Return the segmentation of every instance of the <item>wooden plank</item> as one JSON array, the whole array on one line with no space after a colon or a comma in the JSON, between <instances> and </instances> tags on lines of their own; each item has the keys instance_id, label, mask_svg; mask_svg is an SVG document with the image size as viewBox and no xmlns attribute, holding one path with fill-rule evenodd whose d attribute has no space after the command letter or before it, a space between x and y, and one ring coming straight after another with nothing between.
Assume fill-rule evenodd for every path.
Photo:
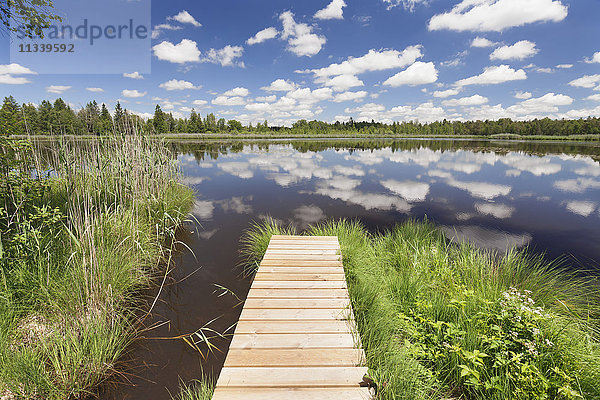
<instances>
[{"instance_id":1,"label":"wooden plank","mask_svg":"<svg viewBox=\"0 0 600 400\"><path fill-rule=\"evenodd\" d=\"M350 310L342 309L243 309L239 320L333 320L342 320L347 319Z\"/></svg>"},{"instance_id":2,"label":"wooden plank","mask_svg":"<svg viewBox=\"0 0 600 400\"><path fill-rule=\"evenodd\" d=\"M363 357L363 353L361 349L348 348L340 349L327 349L327 352L322 349L305 348L299 349L240 349L230 348L226 358L225 366L230 367L238 366L255 367L260 366L264 367L309 366L359 366L364 362Z\"/></svg>"},{"instance_id":3,"label":"wooden plank","mask_svg":"<svg viewBox=\"0 0 600 400\"><path fill-rule=\"evenodd\" d=\"M304 255L339 255L339 248L335 249L321 249L317 248L305 249L269 249L265 253L265 255L283 255L287 256Z\"/></svg>"},{"instance_id":4,"label":"wooden plank","mask_svg":"<svg viewBox=\"0 0 600 400\"><path fill-rule=\"evenodd\" d=\"M272 235L270 240L305 240L314 241L329 240L333 241L338 242L338 240L337 236L311 236L291 235Z\"/></svg>"},{"instance_id":5,"label":"wooden plank","mask_svg":"<svg viewBox=\"0 0 600 400\"><path fill-rule=\"evenodd\" d=\"M250 298L245 301L244 308L247 309L292 309L296 308L311 309L317 309L321 308L328 309L347 309L350 305L350 300L347 298L319 299L277 299L273 298L263 299Z\"/></svg>"},{"instance_id":6,"label":"wooden plank","mask_svg":"<svg viewBox=\"0 0 600 400\"><path fill-rule=\"evenodd\" d=\"M293 266L261 266L259 273L273 273L300 274L304 273L319 274L333 274L344 273L343 267L339 266L332 267L314 266L303 267Z\"/></svg>"},{"instance_id":7,"label":"wooden plank","mask_svg":"<svg viewBox=\"0 0 600 400\"><path fill-rule=\"evenodd\" d=\"M274 333L288 333L293 334L301 332L308 333L343 333L352 331L352 325L349 325L349 321L337 320L295 320L271 321L257 320L259 321L245 320L239 321L234 334L251 334Z\"/></svg>"},{"instance_id":8,"label":"wooden plank","mask_svg":"<svg viewBox=\"0 0 600 400\"><path fill-rule=\"evenodd\" d=\"M280 349L293 349L316 348L324 349L327 348L355 348L355 341L353 337L350 333L322 334L305 333L285 334L276 334L272 333L258 334L240 334L236 333L233 338L229 348L234 349L263 349L267 348Z\"/></svg>"},{"instance_id":9,"label":"wooden plank","mask_svg":"<svg viewBox=\"0 0 600 400\"><path fill-rule=\"evenodd\" d=\"M350 388L315 388L311 389L305 388L257 388L253 389L225 388L219 388L213 396L213 400L316 400L364 400L372 398L367 389L354 387Z\"/></svg>"},{"instance_id":10,"label":"wooden plank","mask_svg":"<svg viewBox=\"0 0 600 400\"><path fill-rule=\"evenodd\" d=\"M263 272L259 271L255 276L254 281L345 281L345 276L342 270L339 273L329 274L303 273L279 273Z\"/></svg>"},{"instance_id":11,"label":"wooden plank","mask_svg":"<svg viewBox=\"0 0 600 400\"><path fill-rule=\"evenodd\" d=\"M341 255L333 254L318 255L314 255L308 254L309 255L297 254L290 255L286 254L266 254L262 260L277 260L300 261L336 261L341 260Z\"/></svg>"},{"instance_id":12,"label":"wooden plank","mask_svg":"<svg viewBox=\"0 0 600 400\"><path fill-rule=\"evenodd\" d=\"M252 287L246 298L349 298L347 290L342 288L338 289L327 288L323 289L319 288L262 288Z\"/></svg>"},{"instance_id":13,"label":"wooden plank","mask_svg":"<svg viewBox=\"0 0 600 400\"><path fill-rule=\"evenodd\" d=\"M224 367L221 371L216 387L241 387L245 388L260 387L274 388L279 387L314 387L318 388L331 387L356 387L364 375L367 371L367 367L256 367L252 368L240 367Z\"/></svg>"},{"instance_id":14,"label":"wooden plank","mask_svg":"<svg viewBox=\"0 0 600 400\"><path fill-rule=\"evenodd\" d=\"M342 266L341 260L296 260L274 259L263 259L260 264L260 266L295 266L299 267L318 266Z\"/></svg>"},{"instance_id":15,"label":"wooden plank","mask_svg":"<svg viewBox=\"0 0 600 400\"><path fill-rule=\"evenodd\" d=\"M252 285L252 289L267 288L271 288L292 289L290 288L308 289L312 288L315 289L319 288L322 289L346 289L346 281L254 281Z\"/></svg>"},{"instance_id":16,"label":"wooden plank","mask_svg":"<svg viewBox=\"0 0 600 400\"><path fill-rule=\"evenodd\" d=\"M309 244L290 242L287 243L283 242L271 242L268 247L268 250L278 250L287 249L294 250L309 249L307 250L316 249L329 249L340 250L339 244L335 243L321 243Z\"/></svg>"}]
</instances>

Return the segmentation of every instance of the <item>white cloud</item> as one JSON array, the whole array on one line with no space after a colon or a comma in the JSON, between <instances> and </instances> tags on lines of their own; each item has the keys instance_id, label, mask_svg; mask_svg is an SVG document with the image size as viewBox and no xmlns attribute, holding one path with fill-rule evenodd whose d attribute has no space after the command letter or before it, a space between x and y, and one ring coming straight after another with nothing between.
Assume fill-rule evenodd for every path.
<instances>
[{"instance_id":1,"label":"white cloud","mask_svg":"<svg viewBox=\"0 0 600 400\"><path fill-rule=\"evenodd\" d=\"M421 3L426 4L430 1L428 0L384 0L382 1L388 4L388 10L394 7L402 5L406 10L413 11L416 5Z\"/></svg>"},{"instance_id":2,"label":"white cloud","mask_svg":"<svg viewBox=\"0 0 600 400\"><path fill-rule=\"evenodd\" d=\"M168 19L166 20L174 20L181 23L185 23L190 24L196 27L200 27L202 26L188 11L184 10L183 10L176 15L171 17L166 18Z\"/></svg>"},{"instance_id":3,"label":"white cloud","mask_svg":"<svg viewBox=\"0 0 600 400\"><path fill-rule=\"evenodd\" d=\"M585 98L586 100L599 101L600 101L600 94L593 94L595 95L591 95Z\"/></svg>"},{"instance_id":4,"label":"white cloud","mask_svg":"<svg viewBox=\"0 0 600 400\"><path fill-rule=\"evenodd\" d=\"M90 87L85 89L88 91L93 92L104 92L104 89L97 87Z\"/></svg>"},{"instance_id":5,"label":"white cloud","mask_svg":"<svg viewBox=\"0 0 600 400\"><path fill-rule=\"evenodd\" d=\"M313 90L312 92L310 88L299 88L286 94L285 98L293 99L301 103L308 104L312 104L321 101L331 99L333 95L332 89L328 88L322 88Z\"/></svg>"},{"instance_id":6,"label":"white cloud","mask_svg":"<svg viewBox=\"0 0 600 400\"><path fill-rule=\"evenodd\" d=\"M336 91L346 91L354 87L364 86L364 83L354 75L339 75L334 77L325 79L323 83L326 86L332 87Z\"/></svg>"},{"instance_id":7,"label":"white cloud","mask_svg":"<svg viewBox=\"0 0 600 400\"><path fill-rule=\"evenodd\" d=\"M552 163L550 158L544 157L531 156L520 153L512 152L500 158L500 162L510 167L509 174L507 170L507 175L519 176L521 172L527 172L537 176L552 175L560 172L562 168L561 164L556 163ZM519 174L518 174L514 171L519 171Z\"/></svg>"},{"instance_id":8,"label":"white cloud","mask_svg":"<svg viewBox=\"0 0 600 400\"><path fill-rule=\"evenodd\" d=\"M271 95L269 96L264 96L256 97L255 101L260 102L268 103L272 103L276 101L277 100L277 96L275 95Z\"/></svg>"},{"instance_id":9,"label":"white cloud","mask_svg":"<svg viewBox=\"0 0 600 400\"><path fill-rule=\"evenodd\" d=\"M183 29L182 27L169 24L166 23L164 24L155 25L152 31L151 36L152 39L156 39L159 37L163 30L179 30Z\"/></svg>"},{"instance_id":10,"label":"white cloud","mask_svg":"<svg viewBox=\"0 0 600 400\"><path fill-rule=\"evenodd\" d=\"M433 62L423 63L425 62L416 62L405 70L398 73L384 81L383 84L394 87L398 87L404 85L414 86L432 83L437 81L438 77L438 73Z\"/></svg>"},{"instance_id":11,"label":"white cloud","mask_svg":"<svg viewBox=\"0 0 600 400\"><path fill-rule=\"evenodd\" d=\"M194 100L192 103L193 105L202 106L206 105L208 102L205 100L197 99L199 100Z\"/></svg>"},{"instance_id":12,"label":"white cloud","mask_svg":"<svg viewBox=\"0 0 600 400\"><path fill-rule=\"evenodd\" d=\"M61 94L67 90L68 90L73 87L72 86L56 85L51 85L47 87L46 86L46 91L50 93Z\"/></svg>"},{"instance_id":13,"label":"white cloud","mask_svg":"<svg viewBox=\"0 0 600 400\"><path fill-rule=\"evenodd\" d=\"M181 64L188 62L199 62L201 52L198 50L196 42L188 39L183 39L176 45L168 41L164 41L152 47L154 54L158 59Z\"/></svg>"},{"instance_id":14,"label":"white cloud","mask_svg":"<svg viewBox=\"0 0 600 400\"><path fill-rule=\"evenodd\" d=\"M600 181L595 180L590 178L575 178L577 179L572 179L557 181L554 183L554 187L564 192L583 193L590 189L600 189Z\"/></svg>"},{"instance_id":15,"label":"white cloud","mask_svg":"<svg viewBox=\"0 0 600 400\"><path fill-rule=\"evenodd\" d=\"M9 74L0 74L0 84L24 84L31 83L31 80L28 79L24 77L16 77Z\"/></svg>"},{"instance_id":16,"label":"white cloud","mask_svg":"<svg viewBox=\"0 0 600 400\"><path fill-rule=\"evenodd\" d=\"M559 0L464 0L459 3L449 12L432 16L428 26L429 30L441 30L445 29L457 31L493 31L500 32L508 28L521 26L537 22L558 22L564 20L568 14L568 8Z\"/></svg>"},{"instance_id":17,"label":"white cloud","mask_svg":"<svg viewBox=\"0 0 600 400\"><path fill-rule=\"evenodd\" d=\"M137 98L145 96L148 93L146 92L140 92L137 90L133 90L125 89L121 91L122 96L129 98Z\"/></svg>"},{"instance_id":18,"label":"white cloud","mask_svg":"<svg viewBox=\"0 0 600 400\"><path fill-rule=\"evenodd\" d=\"M347 6L344 0L334 0L325 8L320 10L315 13L314 18L323 20L338 19L343 19L343 7Z\"/></svg>"},{"instance_id":19,"label":"white cloud","mask_svg":"<svg viewBox=\"0 0 600 400\"><path fill-rule=\"evenodd\" d=\"M456 86L479 85L483 85L498 84L510 81L521 80L527 79L527 75L523 69L515 70L507 65L501 65L499 66L485 67L482 74L463 79L456 82Z\"/></svg>"},{"instance_id":20,"label":"white cloud","mask_svg":"<svg viewBox=\"0 0 600 400\"><path fill-rule=\"evenodd\" d=\"M471 47L482 48L492 47L496 45L496 42L493 42L486 38L480 37L476 37L471 43Z\"/></svg>"},{"instance_id":21,"label":"white cloud","mask_svg":"<svg viewBox=\"0 0 600 400\"><path fill-rule=\"evenodd\" d=\"M214 203L210 201L205 201L195 200L191 213L201 219L211 219L213 215L214 208Z\"/></svg>"},{"instance_id":22,"label":"white cloud","mask_svg":"<svg viewBox=\"0 0 600 400\"><path fill-rule=\"evenodd\" d=\"M586 75L582 77L569 82L569 85L576 87L591 88L595 87L599 82L600 84L600 74L595 74L597 75Z\"/></svg>"},{"instance_id":23,"label":"white cloud","mask_svg":"<svg viewBox=\"0 0 600 400\"><path fill-rule=\"evenodd\" d=\"M295 83L291 82L282 79L278 79L274 81L270 84L271 85L265 87L261 87L262 90L269 91L283 91L287 92L293 90L297 88L297 86Z\"/></svg>"},{"instance_id":24,"label":"white cloud","mask_svg":"<svg viewBox=\"0 0 600 400\"><path fill-rule=\"evenodd\" d=\"M511 46L503 46L496 49L490 54L490 60L522 60L529 57L533 56L539 52L539 49L536 48L536 44L530 41L522 40L518 42Z\"/></svg>"},{"instance_id":25,"label":"white cloud","mask_svg":"<svg viewBox=\"0 0 600 400\"><path fill-rule=\"evenodd\" d=\"M297 23L294 19L294 15L291 11L287 11L279 15L283 25L283 31L281 35L281 38L288 41L288 50L298 56L306 56L311 57L316 54L319 53L323 46L326 42L326 38L313 33L313 28L304 23Z\"/></svg>"},{"instance_id":26,"label":"white cloud","mask_svg":"<svg viewBox=\"0 0 600 400\"><path fill-rule=\"evenodd\" d=\"M188 81L172 79L166 82L160 84L159 87L169 91L178 90L196 89L200 89L202 87L200 86L194 86L194 84Z\"/></svg>"},{"instance_id":27,"label":"white cloud","mask_svg":"<svg viewBox=\"0 0 600 400\"><path fill-rule=\"evenodd\" d=\"M590 215L595 211L596 205L595 203L588 201L570 201L566 203L566 207L570 212L586 217Z\"/></svg>"},{"instance_id":28,"label":"white cloud","mask_svg":"<svg viewBox=\"0 0 600 400\"><path fill-rule=\"evenodd\" d=\"M466 182L449 179L447 182L448 185L469 192L474 197L490 200L497 197L508 195L512 189L510 186L483 182Z\"/></svg>"},{"instance_id":29,"label":"white cloud","mask_svg":"<svg viewBox=\"0 0 600 400\"><path fill-rule=\"evenodd\" d=\"M408 180L404 181L398 181L391 179L389 180L385 180L380 182L382 186L386 187L390 191L399 195L409 202L420 202L425 201L430 189L430 185L426 183L412 181Z\"/></svg>"},{"instance_id":30,"label":"white cloud","mask_svg":"<svg viewBox=\"0 0 600 400\"><path fill-rule=\"evenodd\" d=\"M132 73L123 73L123 77L125 77L133 79L142 79L144 78L143 75L142 75L136 71Z\"/></svg>"},{"instance_id":31,"label":"white cloud","mask_svg":"<svg viewBox=\"0 0 600 400\"><path fill-rule=\"evenodd\" d=\"M560 65L556 65L555 68L562 69L569 69L573 67L573 64L558 64Z\"/></svg>"},{"instance_id":32,"label":"white cloud","mask_svg":"<svg viewBox=\"0 0 600 400\"><path fill-rule=\"evenodd\" d=\"M560 94L548 93L540 98L532 98L516 104L508 108L507 111L512 113L519 114L553 113L558 111L558 106L569 105L573 103L573 99L566 95Z\"/></svg>"},{"instance_id":33,"label":"white cloud","mask_svg":"<svg viewBox=\"0 0 600 400\"><path fill-rule=\"evenodd\" d=\"M227 91L222 95L230 97L235 96L245 97L249 95L249 93L250 93L248 89L243 87L237 87L235 88Z\"/></svg>"},{"instance_id":34,"label":"white cloud","mask_svg":"<svg viewBox=\"0 0 600 400\"><path fill-rule=\"evenodd\" d=\"M37 74L37 73L28 68L16 63L10 63L12 64L8 64L0 65L0 75L8 75L13 74L11 75Z\"/></svg>"},{"instance_id":35,"label":"white cloud","mask_svg":"<svg viewBox=\"0 0 600 400\"><path fill-rule=\"evenodd\" d=\"M533 96L532 95L530 92L528 92L519 91L515 93L514 97L518 99L524 100L529 99Z\"/></svg>"},{"instance_id":36,"label":"white cloud","mask_svg":"<svg viewBox=\"0 0 600 400\"><path fill-rule=\"evenodd\" d=\"M229 106L244 105L246 104L246 100L242 97L238 96L231 97L225 96L217 96L216 98L212 100L212 104L216 105Z\"/></svg>"},{"instance_id":37,"label":"white cloud","mask_svg":"<svg viewBox=\"0 0 600 400\"><path fill-rule=\"evenodd\" d=\"M514 212L515 208L507 205L494 203L475 203L475 208L479 214L490 215L494 217L499 219L503 219L510 218Z\"/></svg>"},{"instance_id":38,"label":"white cloud","mask_svg":"<svg viewBox=\"0 0 600 400\"><path fill-rule=\"evenodd\" d=\"M587 63L600 63L600 52L596 52L590 59L586 58L585 61Z\"/></svg>"},{"instance_id":39,"label":"white cloud","mask_svg":"<svg viewBox=\"0 0 600 400\"><path fill-rule=\"evenodd\" d=\"M412 64L418 59L423 56L421 44L414 46L410 46L401 52L396 50L385 50L379 51L371 49L368 53L360 57L351 57L339 64L332 64L325 68L301 71L308 73L313 73L316 78L325 78L330 76L343 75L357 75L367 72L387 70L388 69L402 68Z\"/></svg>"},{"instance_id":40,"label":"white cloud","mask_svg":"<svg viewBox=\"0 0 600 400\"><path fill-rule=\"evenodd\" d=\"M337 94L333 100L335 102L356 101L358 101L363 99L369 94L365 91L360 91L354 92L348 91L341 93Z\"/></svg>"},{"instance_id":41,"label":"white cloud","mask_svg":"<svg viewBox=\"0 0 600 400\"><path fill-rule=\"evenodd\" d=\"M235 60L243 55L243 47L239 46L234 46L228 45L223 48L218 50L212 48L208 50L205 56L202 60L204 62L208 62L216 64L220 64L222 66L237 66L244 67L244 62L236 62Z\"/></svg>"},{"instance_id":42,"label":"white cloud","mask_svg":"<svg viewBox=\"0 0 600 400\"><path fill-rule=\"evenodd\" d=\"M449 90L439 91L435 91L433 94L434 97L439 98L445 98L457 95L460 93L460 89L447 89Z\"/></svg>"},{"instance_id":43,"label":"white cloud","mask_svg":"<svg viewBox=\"0 0 600 400\"><path fill-rule=\"evenodd\" d=\"M481 96L476 94L476 95L456 99L446 100L441 103L446 106L471 106L480 105L484 104L488 102L488 98Z\"/></svg>"},{"instance_id":44,"label":"white cloud","mask_svg":"<svg viewBox=\"0 0 600 400\"><path fill-rule=\"evenodd\" d=\"M272 27L268 27L256 33L253 37L249 38L246 42L248 45L252 45L261 43L267 40L269 40L275 38L279 33L276 28Z\"/></svg>"},{"instance_id":45,"label":"white cloud","mask_svg":"<svg viewBox=\"0 0 600 400\"><path fill-rule=\"evenodd\" d=\"M322 209L315 205L303 205L293 211L294 215L294 218L300 222L300 227L305 228L309 225L314 224L322 220L326 217Z\"/></svg>"}]
</instances>

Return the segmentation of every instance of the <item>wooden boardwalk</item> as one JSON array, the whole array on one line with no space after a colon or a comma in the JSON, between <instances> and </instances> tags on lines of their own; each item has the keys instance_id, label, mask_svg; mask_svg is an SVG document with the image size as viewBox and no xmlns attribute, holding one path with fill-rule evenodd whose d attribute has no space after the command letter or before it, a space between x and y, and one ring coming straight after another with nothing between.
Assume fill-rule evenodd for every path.
<instances>
[{"instance_id":1,"label":"wooden boardwalk","mask_svg":"<svg viewBox=\"0 0 600 400\"><path fill-rule=\"evenodd\" d=\"M365 356L360 346L360 341L353 329L353 319L337 237L273 236L255 277L246 301L214 393L213 400L263 400L267 399L298 400L359 400L371 398L367 389L358 386L368 368L362 366Z\"/></svg>"}]
</instances>

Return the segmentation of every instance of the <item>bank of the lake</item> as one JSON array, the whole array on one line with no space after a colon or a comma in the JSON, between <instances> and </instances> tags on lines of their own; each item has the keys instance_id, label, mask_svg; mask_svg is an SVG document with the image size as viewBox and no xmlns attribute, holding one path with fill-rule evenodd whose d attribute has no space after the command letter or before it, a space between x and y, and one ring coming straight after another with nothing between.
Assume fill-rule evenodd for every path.
<instances>
[{"instance_id":1,"label":"bank of the lake","mask_svg":"<svg viewBox=\"0 0 600 400\"><path fill-rule=\"evenodd\" d=\"M464 243L452 243L432 223L409 221L381 234L371 234L359 223L342 220L309 227L306 233L310 235L334 235L339 237L352 305L370 373L379 387L378 399L417 399L450 398L489 399L596 399L600 394L600 387L599 295L597 278L584 278L574 270L569 272L526 251L511 251L504 255L493 254ZM262 258L272 234L290 234L294 227L283 228L270 219L251 228L244 238L244 252L250 267Z\"/></svg>"},{"instance_id":2,"label":"bank of the lake","mask_svg":"<svg viewBox=\"0 0 600 400\"><path fill-rule=\"evenodd\" d=\"M159 283L169 263L175 231L186 217L193 201L193 191L179 183L179 170L175 159L163 144L138 137L126 137L97 141L83 151L72 143L57 144L51 152L40 152L29 142L4 139L0 142L0 397L9 399L20 398L67 399L84 398L93 393L97 385L123 370L119 361L140 328L150 305L140 294L146 288Z\"/></svg>"}]
</instances>

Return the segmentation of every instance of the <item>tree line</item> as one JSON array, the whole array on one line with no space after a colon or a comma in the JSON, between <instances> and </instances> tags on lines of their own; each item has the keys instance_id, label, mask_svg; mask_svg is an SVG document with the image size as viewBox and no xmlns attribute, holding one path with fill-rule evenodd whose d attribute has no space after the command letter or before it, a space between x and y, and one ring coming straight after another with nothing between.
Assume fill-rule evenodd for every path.
<instances>
[{"instance_id":1,"label":"tree line","mask_svg":"<svg viewBox=\"0 0 600 400\"><path fill-rule=\"evenodd\" d=\"M600 134L600 118L593 117L569 120L555 120L547 118L524 121L514 121L508 118L482 121L451 121L445 120L428 123L410 122L396 122L389 124L372 121L354 121L351 117L348 121L331 123L320 121L297 120L291 127L269 126L267 121L255 125L249 124L245 126L239 121L232 119L227 121L210 113L204 118L193 109L188 118L177 118L161 109L160 105L156 105L152 118L145 119L123 108L118 101L111 114L104 103L98 104L95 100L88 103L84 107L76 111L60 97L53 102L44 99L38 106L30 103L20 105L11 95L4 98L0 111L0 135L93 135L130 134L134 133L151 134L206 133L299 135L303 136L324 135L338 135L342 136L361 135L369 136L386 135L413 136L483 136L509 134L526 136L543 135L560 136Z\"/></svg>"}]
</instances>

